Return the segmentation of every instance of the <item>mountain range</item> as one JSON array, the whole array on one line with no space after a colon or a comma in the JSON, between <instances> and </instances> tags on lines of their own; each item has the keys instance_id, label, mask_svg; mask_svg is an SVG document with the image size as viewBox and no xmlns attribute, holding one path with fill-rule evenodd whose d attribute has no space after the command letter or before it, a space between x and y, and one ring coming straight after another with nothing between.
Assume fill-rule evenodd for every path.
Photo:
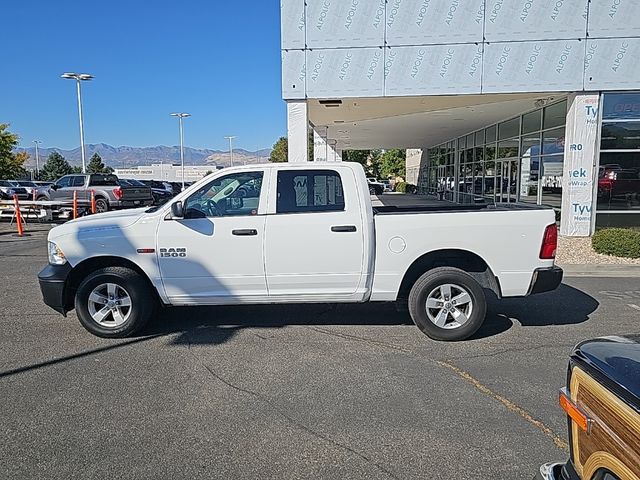
<instances>
[{"instance_id":1,"label":"mountain range","mask_svg":"<svg viewBox=\"0 0 640 480\"><path fill-rule=\"evenodd\" d=\"M106 165L115 168L122 168L149 165L153 163L180 163L180 146L162 146L138 147L120 146L116 147L106 144L85 144L86 163L94 153L98 153ZM185 165L230 166L230 156L228 151L201 149L185 147L184 151ZM253 152L242 149L233 149L234 165L268 162L271 149L264 149ZM71 165L81 165L81 159L80 148L65 150L57 148L48 148L40 147L39 152L39 158L40 166L44 165L49 154L57 150ZM26 152L31 156L26 165L27 169L35 167L35 147L17 150Z\"/></svg>"}]
</instances>

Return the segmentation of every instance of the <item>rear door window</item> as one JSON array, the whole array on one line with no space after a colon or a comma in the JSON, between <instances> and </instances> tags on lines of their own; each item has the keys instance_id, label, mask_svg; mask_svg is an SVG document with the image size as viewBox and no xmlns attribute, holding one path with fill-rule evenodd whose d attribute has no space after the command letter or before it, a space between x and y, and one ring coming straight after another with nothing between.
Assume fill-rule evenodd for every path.
<instances>
[{"instance_id":1,"label":"rear door window","mask_svg":"<svg viewBox=\"0 0 640 480\"><path fill-rule=\"evenodd\" d=\"M75 187L83 187L85 182L85 177L80 175L78 176L76 176L72 177L72 182L70 186Z\"/></svg>"},{"instance_id":2,"label":"rear door window","mask_svg":"<svg viewBox=\"0 0 640 480\"><path fill-rule=\"evenodd\" d=\"M300 213L334 211L345 211L344 191L339 173L333 170L285 170L278 172L277 198L276 213Z\"/></svg>"}]
</instances>

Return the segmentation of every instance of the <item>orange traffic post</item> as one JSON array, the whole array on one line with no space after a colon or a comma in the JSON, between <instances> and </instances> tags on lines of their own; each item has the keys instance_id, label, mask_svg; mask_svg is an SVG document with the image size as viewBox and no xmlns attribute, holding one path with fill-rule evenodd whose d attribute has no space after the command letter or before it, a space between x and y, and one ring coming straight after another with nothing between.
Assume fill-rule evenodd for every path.
<instances>
[{"instance_id":1,"label":"orange traffic post","mask_svg":"<svg viewBox=\"0 0 640 480\"><path fill-rule=\"evenodd\" d=\"M14 194L13 199L14 199L15 211L15 216L17 223L18 232L18 236L23 236L23 230L22 219L19 205L18 196Z\"/></svg>"},{"instance_id":2,"label":"orange traffic post","mask_svg":"<svg viewBox=\"0 0 640 480\"><path fill-rule=\"evenodd\" d=\"M93 189L91 192L91 213L94 214L96 213L96 207L95 196L95 192Z\"/></svg>"},{"instance_id":3,"label":"orange traffic post","mask_svg":"<svg viewBox=\"0 0 640 480\"><path fill-rule=\"evenodd\" d=\"M78 204L77 197L77 191L76 189L73 193L73 219L76 219L77 217Z\"/></svg>"}]
</instances>

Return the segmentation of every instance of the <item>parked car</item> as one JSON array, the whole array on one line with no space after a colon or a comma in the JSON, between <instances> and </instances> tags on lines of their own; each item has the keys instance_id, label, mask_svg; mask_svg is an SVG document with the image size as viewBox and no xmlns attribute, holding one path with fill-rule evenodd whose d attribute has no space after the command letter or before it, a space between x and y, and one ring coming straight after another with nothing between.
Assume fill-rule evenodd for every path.
<instances>
[{"instance_id":1,"label":"parked car","mask_svg":"<svg viewBox=\"0 0 640 480\"><path fill-rule=\"evenodd\" d=\"M6 180L0 180L0 191L2 191L4 196L11 200L16 194L19 200L26 200L30 198L29 195L24 187L17 186Z\"/></svg>"},{"instance_id":2,"label":"parked car","mask_svg":"<svg viewBox=\"0 0 640 480\"><path fill-rule=\"evenodd\" d=\"M153 204L153 198L150 191L145 187L125 185L120 185L117 176L110 174L74 174L61 177L52 185L38 190L37 199L42 200L56 200L71 201L75 191L79 201L89 201L92 190L94 193L97 212L105 212L112 209L147 206Z\"/></svg>"},{"instance_id":3,"label":"parked car","mask_svg":"<svg viewBox=\"0 0 640 480\"><path fill-rule=\"evenodd\" d=\"M153 204L157 206L158 205L162 205L168 201L173 197L173 193L167 189L163 182L152 180L140 180L141 183L151 188L153 199Z\"/></svg>"},{"instance_id":4,"label":"parked car","mask_svg":"<svg viewBox=\"0 0 640 480\"><path fill-rule=\"evenodd\" d=\"M559 392L559 402L562 409L567 415L569 440L569 460L565 463L544 464L535 477L542 480L640 480L640 335L600 337L581 343L574 350L570 357L566 386Z\"/></svg>"},{"instance_id":5,"label":"parked car","mask_svg":"<svg viewBox=\"0 0 640 480\"><path fill-rule=\"evenodd\" d=\"M368 177L367 180L368 184L368 188L370 195L379 195L383 194L385 189L385 185L377 180L375 177Z\"/></svg>"},{"instance_id":6,"label":"parked car","mask_svg":"<svg viewBox=\"0 0 640 480\"><path fill-rule=\"evenodd\" d=\"M383 180L379 183L382 183L384 186L384 192L392 192L394 191L394 187L390 180Z\"/></svg>"},{"instance_id":7,"label":"parked car","mask_svg":"<svg viewBox=\"0 0 640 480\"><path fill-rule=\"evenodd\" d=\"M120 337L133 334L151 317L156 301L166 306L325 302L361 303L368 301L399 302L407 306L414 321L425 334L438 340L462 340L472 335L483 324L487 306L485 289L494 291L498 298L526 296L555 289L561 282L562 270L554 265L557 236L555 213L550 207L527 205L448 205L405 207L372 207L367 181L361 164L345 162L319 163L275 163L227 168L205 178L163 206L142 211L114 212L95 218L87 217L49 230L49 265L38 275L45 303L63 314L74 308L84 328L102 337ZM252 183L259 185L259 195L253 199L238 195L241 186Z\"/></svg>"},{"instance_id":8,"label":"parked car","mask_svg":"<svg viewBox=\"0 0 640 480\"><path fill-rule=\"evenodd\" d=\"M38 187L34 182L27 180L9 180L9 181L12 185L16 187L20 187L24 188L27 192L30 198L32 197L34 192L37 192Z\"/></svg>"}]
</instances>

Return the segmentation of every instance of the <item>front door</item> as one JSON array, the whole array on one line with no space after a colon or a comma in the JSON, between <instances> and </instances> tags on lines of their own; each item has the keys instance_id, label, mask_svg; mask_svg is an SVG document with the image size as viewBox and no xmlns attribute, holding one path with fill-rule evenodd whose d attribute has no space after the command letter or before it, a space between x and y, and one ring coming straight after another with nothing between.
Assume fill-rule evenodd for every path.
<instances>
[{"instance_id":1,"label":"front door","mask_svg":"<svg viewBox=\"0 0 640 480\"><path fill-rule=\"evenodd\" d=\"M358 290L362 277L364 262L364 227L355 186L355 177L350 169L327 169L320 170L312 169L306 170L296 169L276 171L277 195L274 212L267 217L265 248L265 259L268 288L270 297L307 296L322 299L352 295Z\"/></svg>"},{"instance_id":2,"label":"front door","mask_svg":"<svg viewBox=\"0 0 640 480\"><path fill-rule=\"evenodd\" d=\"M74 175L67 175L57 180L55 184L55 189L52 185L49 190L49 195L51 200L64 201L70 199L70 193L71 186L73 182Z\"/></svg>"},{"instance_id":3,"label":"front door","mask_svg":"<svg viewBox=\"0 0 640 480\"><path fill-rule=\"evenodd\" d=\"M238 303L239 299L248 299L267 296L263 254L263 243L266 217L264 210L266 189L262 189L264 170L258 170L230 174L216 178L198 190L183 201L184 219L162 219L158 229L156 249L165 293L174 304L185 304Z\"/></svg>"},{"instance_id":4,"label":"front door","mask_svg":"<svg viewBox=\"0 0 640 480\"><path fill-rule=\"evenodd\" d=\"M506 160L500 160L496 162L495 177L495 189L494 194L496 203L513 203L517 201L518 167L518 161L515 159L510 159Z\"/></svg>"}]
</instances>

